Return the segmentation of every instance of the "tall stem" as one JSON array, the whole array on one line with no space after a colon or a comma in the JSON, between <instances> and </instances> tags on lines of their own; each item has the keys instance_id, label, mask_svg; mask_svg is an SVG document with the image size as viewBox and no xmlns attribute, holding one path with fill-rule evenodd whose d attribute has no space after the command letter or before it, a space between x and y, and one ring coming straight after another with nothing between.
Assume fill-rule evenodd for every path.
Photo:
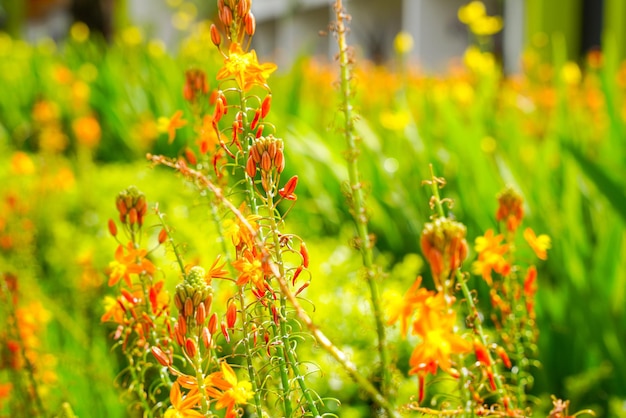
<instances>
[{"instance_id":1,"label":"tall stem","mask_svg":"<svg viewBox=\"0 0 626 418\"><path fill-rule=\"evenodd\" d=\"M346 38L347 27L345 23L347 16L342 4L342 0L336 0L334 6L337 19L336 29L339 51L340 78L342 109L344 114L344 133L347 143L347 159L352 209L357 231L359 248L361 253L363 265L365 269L365 278L369 288L378 341L378 349L381 365L382 381L380 387L382 396L388 396L389 392L391 376L388 355L386 347L386 338L382 312L376 279L378 275L373 260L372 243L368 228L368 223L365 205L365 200L358 165L358 155L357 138L355 133L353 108L351 101L352 97L351 84L351 70L348 44Z\"/></svg>"},{"instance_id":2,"label":"tall stem","mask_svg":"<svg viewBox=\"0 0 626 418\"><path fill-rule=\"evenodd\" d=\"M284 349L291 368L294 374L298 384L305 398L311 413L316 417L320 416L312 396L298 365L296 356L294 350L291 345L289 334L286 325L286 295L281 290L280 301L280 330L283 349ZM279 240L279 232L275 216L276 209L273 200L272 191L268 195L268 206L270 209L270 218L271 235L273 236L275 251L276 263L278 267L279 277L284 278L284 267L282 257L281 248Z\"/></svg>"}]
</instances>

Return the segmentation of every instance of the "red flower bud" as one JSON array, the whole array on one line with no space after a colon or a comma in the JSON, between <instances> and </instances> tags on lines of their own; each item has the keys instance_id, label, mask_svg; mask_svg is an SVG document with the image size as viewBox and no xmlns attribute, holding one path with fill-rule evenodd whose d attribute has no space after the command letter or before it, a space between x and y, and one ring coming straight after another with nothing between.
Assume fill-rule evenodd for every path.
<instances>
[{"instance_id":1,"label":"red flower bud","mask_svg":"<svg viewBox=\"0 0 626 418\"><path fill-rule=\"evenodd\" d=\"M237 309L235 304L232 300L228 306L226 315L227 325L229 329L233 328L236 322L237 316Z\"/></svg>"},{"instance_id":2,"label":"red flower bud","mask_svg":"<svg viewBox=\"0 0 626 418\"><path fill-rule=\"evenodd\" d=\"M115 223L112 219L109 219L108 222L108 228L110 233L114 238L117 234L117 227Z\"/></svg>"},{"instance_id":3,"label":"red flower bud","mask_svg":"<svg viewBox=\"0 0 626 418\"><path fill-rule=\"evenodd\" d=\"M219 31L215 24L211 24L210 31L211 39L215 46L219 46L221 43L221 36Z\"/></svg>"},{"instance_id":4,"label":"red flower bud","mask_svg":"<svg viewBox=\"0 0 626 418\"><path fill-rule=\"evenodd\" d=\"M271 94L268 94L264 99L261 105L261 118L265 118L269 112L270 111L271 103L271 98L272 98Z\"/></svg>"},{"instance_id":5,"label":"red flower bud","mask_svg":"<svg viewBox=\"0 0 626 418\"><path fill-rule=\"evenodd\" d=\"M194 342L191 338L187 338L185 342L185 349L189 357L194 358L197 352L196 344Z\"/></svg>"},{"instance_id":6,"label":"red flower bud","mask_svg":"<svg viewBox=\"0 0 626 418\"><path fill-rule=\"evenodd\" d=\"M230 342L230 337L227 329L227 325L223 322L221 322L220 327L221 327L221 331L225 338L228 343Z\"/></svg>"},{"instance_id":7,"label":"red flower bud","mask_svg":"<svg viewBox=\"0 0 626 418\"><path fill-rule=\"evenodd\" d=\"M154 346L150 349L153 355L156 359L162 366L167 367L171 364L170 360L167 356L159 347Z\"/></svg>"},{"instance_id":8,"label":"red flower bud","mask_svg":"<svg viewBox=\"0 0 626 418\"><path fill-rule=\"evenodd\" d=\"M284 187L279 190L279 195L285 199L290 200L296 201L297 197L294 193L298 181L298 177L299 176L295 175L288 180ZM306 253L306 258L302 251L302 247L305 243L302 243L301 248L301 253L305 262L305 267L308 267L308 253ZM303 250L306 251L306 248Z\"/></svg>"},{"instance_id":9,"label":"red flower bud","mask_svg":"<svg viewBox=\"0 0 626 418\"><path fill-rule=\"evenodd\" d=\"M162 228L160 232L159 231L158 240L159 244L163 244L166 241L167 237L167 232L166 228Z\"/></svg>"}]
</instances>

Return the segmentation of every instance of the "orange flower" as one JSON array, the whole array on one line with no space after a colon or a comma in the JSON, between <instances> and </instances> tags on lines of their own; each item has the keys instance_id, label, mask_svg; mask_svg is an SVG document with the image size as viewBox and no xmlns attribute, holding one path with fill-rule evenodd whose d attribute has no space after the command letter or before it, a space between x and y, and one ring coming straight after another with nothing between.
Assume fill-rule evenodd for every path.
<instances>
[{"instance_id":1,"label":"orange flower","mask_svg":"<svg viewBox=\"0 0 626 418\"><path fill-rule=\"evenodd\" d=\"M539 259L543 260L547 260L547 250L551 248L551 240L549 236L544 234L537 236L534 231L530 228L525 228L523 235L525 239L533 250Z\"/></svg>"},{"instance_id":2,"label":"orange flower","mask_svg":"<svg viewBox=\"0 0 626 418\"><path fill-rule=\"evenodd\" d=\"M418 374L419 384L419 399L423 401L425 377L429 373L435 375L438 367L455 377L459 373L452 368L452 355L469 352L472 348L471 343L465 340L454 332L456 321L456 313L447 308L441 309L436 307L436 299L443 294L438 294L425 303L424 312L413 324L413 331L421 337L421 341L415 348L408 363L411 367L409 374ZM429 301L434 306L428 306Z\"/></svg>"},{"instance_id":3,"label":"orange flower","mask_svg":"<svg viewBox=\"0 0 626 418\"><path fill-rule=\"evenodd\" d=\"M115 260L109 263L110 272L108 286L114 286L121 278L125 281L129 287L132 287L131 274L140 274L144 273L153 274L157 268L146 258L147 250L139 248L134 248L131 241L126 248L127 254L124 254L125 250L124 246L120 244L115 253Z\"/></svg>"},{"instance_id":4,"label":"orange flower","mask_svg":"<svg viewBox=\"0 0 626 418\"><path fill-rule=\"evenodd\" d=\"M473 263L472 268L473 273L481 275L488 284L492 284L491 272L493 271L504 276L509 275L511 267L505 256L509 250L509 244L500 244L504 238L503 234L494 235L494 231L490 229L486 231L485 235L476 238L475 243L475 249L479 254L478 260Z\"/></svg>"},{"instance_id":5,"label":"orange flower","mask_svg":"<svg viewBox=\"0 0 626 418\"><path fill-rule=\"evenodd\" d=\"M233 267L240 273L236 283L239 286L243 286L250 282L260 291L262 292L266 289L265 276L266 272L264 266L262 255L254 251L245 250L243 255L232 263Z\"/></svg>"},{"instance_id":6,"label":"orange flower","mask_svg":"<svg viewBox=\"0 0 626 418\"><path fill-rule=\"evenodd\" d=\"M208 385L207 394L210 398L217 400L215 407L218 409L226 408L225 418L236 418L238 415L234 408L237 405L245 405L249 399L253 397L252 387L250 381L238 381L237 377L234 371L228 363L221 362L221 372L215 372L208 376L206 380Z\"/></svg>"},{"instance_id":7,"label":"orange flower","mask_svg":"<svg viewBox=\"0 0 626 418\"><path fill-rule=\"evenodd\" d=\"M179 383L175 382L172 386L170 393L170 398L172 407L165 412L164 417L167 418L177 418L200 417L205 417L200 411L193 409L199 402L202 396L195 390L190 391L184 398L182 394Z\"/></svg>"},{"instance_id":8,"label":"orange flower","mask_svg":"<svg viewBox=\"0 0 626 418\"><path fill-rule=\"evenodd\" d=\"M176 130L183 127L187 124L186 120L182 119L183 113L181 110L177 110L168 122L166 127L168 134L168 143L172 143L176 135Z\"/></svg>"},{"instance_id":9,"label":"orange flower","mask_svg":"<svg viewBox=\"0 0 626 418\"><path fill-rule=\"evenodd\" d=\"M243 223L239 218L234 219L227 219L224 223L224 233L226 237L230 237L233 243L238 250L245 247L250 248L254 248L254 237L248 226ZM257 231L259 227L257 221L262 217L252 214L246 217L246 221L253 230ZM242 213L246 210L243 202L239 209Z\"/></svg>"},{"instance_id":10,"label":"orange flower","mask_svg":"<svg viewBox=\"0 0 626 418\"><path fill-rule=\"evenodd\" d=\"M205 115L202 122L202 125L199 130L199 137L197 141L199 148L201 154L205 154L210 151L214 150L219 143L219 138L217 133L213 125L213 117L210 115Z\"/></svg>"},{"instance_id":11,"label":"orange flower","mask_svg":"<svg viewBox=\"0 0 626 418\"><path fill-rule=\"evenodd\" d=\"M99 143L101 136L101 129L98 120L92 116L84 116L73 121L72 126L73 131L76 138L79 142L89 148L94 148Z\"/></svg>"},{"instance_id":12,"label":"orange flower","mask_svg":"<svg viewBox=\"0 0 626 418\"><path fill-rule=\"evenodd\" d=\"M422 278L418 277L416 281L404 296L402 300L397 303L391 304L389 309L390 315L389 324L394 324L399 318L401 321L401 334L406 337L409 322L414 315L418 307L416 306L425 305L426 299L433 297L434 292L428 290L420 287Z\"/></svg>"},{"instance_id":13,"label":"orange flower","mask_svg":"<svg viewBox=\"0 0 626 418\"><path fill-rule=\"evenodd\" d=\"M254 50L246 53L237 42L233 42L230 46L228 56L224 61L224 65L219 71L216 77L219 80L234 78L241 89L248 92L255 84L262 85L266 85L266 80L270 74L276 70L276 64L271 63L259 64Z\"/></svg>"}]
</instances>

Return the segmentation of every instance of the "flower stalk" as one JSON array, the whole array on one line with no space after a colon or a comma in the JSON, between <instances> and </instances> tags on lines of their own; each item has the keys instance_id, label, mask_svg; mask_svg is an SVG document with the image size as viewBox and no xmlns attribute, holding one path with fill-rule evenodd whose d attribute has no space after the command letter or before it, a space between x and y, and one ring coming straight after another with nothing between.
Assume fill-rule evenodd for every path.
<instances>
[{"instance_id":1,"label":"flower stalk","mask_svg":"<svg viewBox=\"0 0 626 418\"><path fill-rule=\"evenodd\" d=\"M362 262L365 270L365 279L368 284L376 329L380 362L380 372L382 376L380 391L383 396L389 396L391 384L390 362L386 345L386 333L383 321L383 316L377 282L379 274L374 262L373 251L373 243L369 231L364 192L358 165L358 158L359 152L354 123L356 117L353 111L351 83L352 78L350 50L347 42L346 35L348 29L346 24L348 17L341 0L336 0L334 6L336 18L335 30L339 49L338 57L340 68L341 109L344 114L344 122L343 131L347 144L347 160L349 180L349 200L357 231L358 245L362 258Z\"/></svg>"}]
</instances>

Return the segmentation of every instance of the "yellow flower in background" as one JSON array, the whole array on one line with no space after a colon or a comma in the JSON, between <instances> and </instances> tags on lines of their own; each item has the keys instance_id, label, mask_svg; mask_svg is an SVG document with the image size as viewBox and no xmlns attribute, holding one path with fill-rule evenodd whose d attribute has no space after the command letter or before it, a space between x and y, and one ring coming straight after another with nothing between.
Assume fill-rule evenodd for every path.
<instances>
[{"instance_id":1,"label":"yellow flower in background","mask_svg":"<svg viewBox=\"0 0 626 418\"><path fill-rule=\"evenodd\" d=\"M477 73L484 74L490 74L495 71L496 67L495 57L491 53L487 52L483 52L476 46L472 45L466 49L464 56L464 62L467 68Z\"/></svg>"},{"instance_id":2,"label":"yellow flower in background","mask_svg":"<svg viewBox=\"0 0 626 418\"><path fill-rule=\"evenodd\" d=\"M581 81L582 75L580 68L576 62L569 61L564 64L561 70L561 78L567 85L574 86L578 85Z\"/></svg>"},{"instance_id":3,"label":"yellow flower in background","mask_svg":"<svg viewBox=\"0 0 626 418\"><path fill-rule=\"evenodd\" d=\"M76 22L71 26L70 31L70 35L75 41L80 43L85 42L89 38L90 32L89 27L85 23L81 22Z\"/></svg>"},{"instance_id":4,"label":"yellow flower in background","mask_svg":"<svg viewBox=\"0 0 626 418\"><path fill-rule=\"evenodd\" d=\"M490 36L502 30L503 24L501 17L497 16L490 16L486 15L486 9L484 4L479 1L472 1L458 10L458 17L460 21L468 26L471 32L479 36Z\"/></svg>"},{"instance_id":5,"label":"yellow flower in background","mask_svg":"<svg viewBox=\"0 0 626 418\"><path fill-rule=\"evenodd\" d=\"M224 61L224 65L219 71L216 77L219 80L234 78L241 89L248 92L255 84L264 85L269 75L277 69L276 64L272 63L259 64L257 58L255 51L245 52L238 43L233 42L230 46L228 56Z\"/></svg>"},{"instance_id":6,"label":"yellow flower in background","mask_svg":"<svg viewBox=\"0 0 626 418\"><path fill-rule=\"evenodd\" d=\"M34 163L28 154L24 152L19 151L14 153L11 159L11 173L15 175L30 175L35 173L35 167Z\"/></svg>"},{"instance_id":7,"label":"yellow flower in background","mask_svg":"<svg viewBox=\"0 0 626 418\"><path fill-rule=\"evenodd\" d=\"M524 238L533 250L539 259L543 260L547 260L547 250L551 248L551 240L549 236L545 234L542 234L538 236L535 233L531 228L526 228L523 233Z\"/></svg>"},{"instance_id":8,"label":"yellow flower in background","mask_svg":"<svg viewBox=\"0 0 626 418\"><path fill-rule=\"evenodd\" d=\"M460 21L465 24L468 25L480 18L484 17L486 13L486 9L484 5L481 1L471 1L471 2L459 8L457 15Z\"/></svg>"},{"instance_id":9,"label":"yellow flower in background","mask_svg":"<svg viewBox=\"0 0 626 418\"><path fill-rule=\"evenodd\" d=\"M400 55L404 55L409 53L413 49L414 43L413 36L412 38L411 34L405 31L400 31L396 36L394 40L394 48L396 52Z\"/></svg>"},{"instance_id":10,"label":"yellow flower in background","mask_svg":"<svg viewBox=\"0 0 626 418\"><path fill-rule=\"evenodd\" d=\"M139 28L134 26L124 29L121 35L122 42L130 46L136 46L140 44L143 40L143 35Z\"/></svg>"},{"instance_id":11,"label":"yellow flower in background","mask_svg":"<svg viewBox=\"0 0 626 418\"><path fill-rule=\"evenodd\" d=\"M389 130L396 131L402 131L408 125L410 121L410 115L406 110L402 110L397 112L389 111L385 111L381 112L380 118L380 122L382 126Z\"/></svg>"},{"instance_id":12,"label":"yellow flower in background","mask_svg":"<svg viewBox=\"0 0 626 418\"><path fill-rule=\"evenodd\" d=\"M158 130L161 132L168 132L168 143L172 143L174 141L176 134L176 130L177 130L187 125L187 121L182 118L183 114L182 110L177 110L174 114L170 119L161 116L158 120Z\"/></svg>"}]
</instances>

